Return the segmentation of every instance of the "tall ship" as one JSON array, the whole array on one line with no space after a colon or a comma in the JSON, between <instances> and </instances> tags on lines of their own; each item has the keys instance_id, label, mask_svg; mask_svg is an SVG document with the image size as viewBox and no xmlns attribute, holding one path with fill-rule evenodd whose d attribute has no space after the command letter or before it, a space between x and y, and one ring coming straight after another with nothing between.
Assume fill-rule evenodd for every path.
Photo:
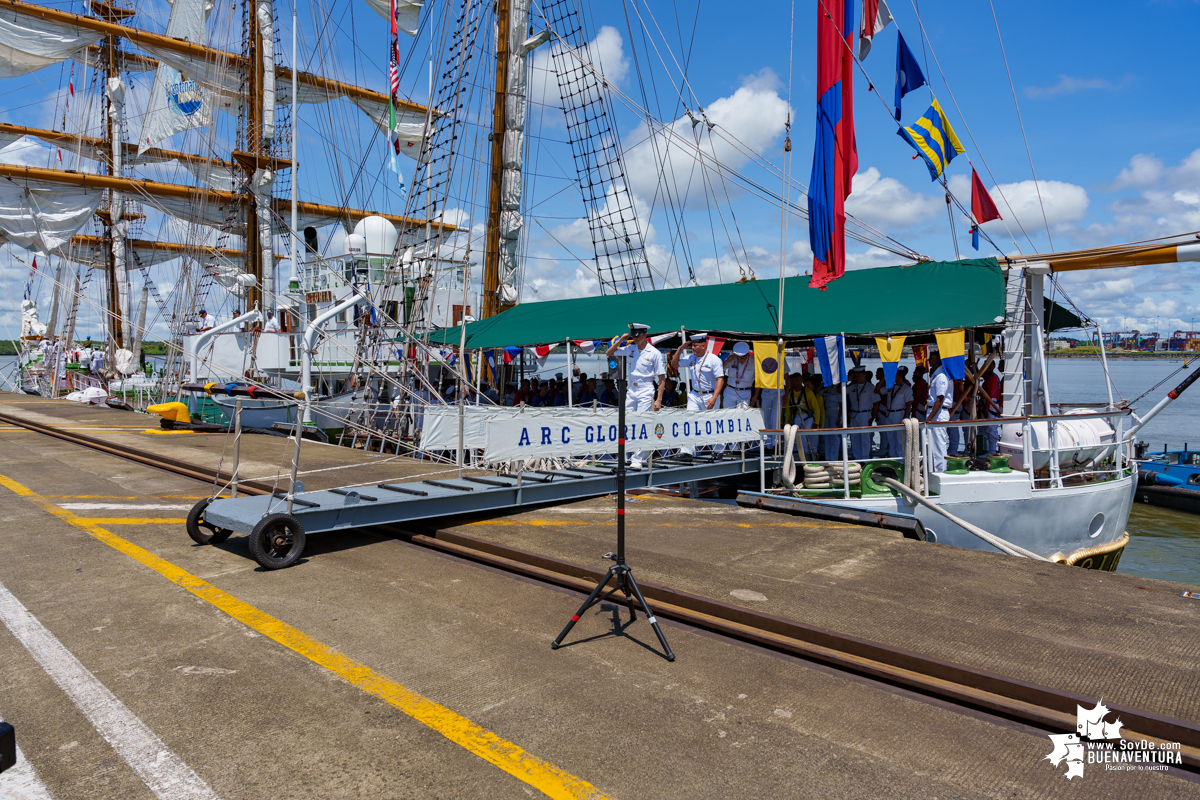
<instances>
[{"instance_id":1,"label":"tall ship","mask_svg":"<svg viewBox=\"0 0 1200 800\"><path fill-rule=\"evenodd\" d=\"M93 2L83 14L12 0L0 7L0 77L11 80L57 66L66 87L57 129L0 124L0 137L37 141L50 165L0 164L0 230L28 267L17 381L23 391L163 409L177 422L230 425L236 396L255 428L312 433L382 451L520 471L522 465L493 458L463 420L501 427L529 409L507 410L482 385L503 389L557 347L570 359L606 345L633 314L668 348L699 330L717 339L775 343L779 366L836 336L841 349L901 337L916 345L957 331L963 346L966 427L979 409L982 373L990 364L1003 378L1000 451L1007 462L988 469L930 469L930 426L919 420L905 439L910 456L881 470L866 456L822 462L808 453L817 480L765 478L791 458L764 461L762 494L917 516L938 542L1113 569L1119 559L1137 478L1132 456L1143 417L1119 401L1084 409L1055 404L1044 361L1047 334L1058 325L1059 272L1200 259L1200 247L1185 235L1092 250L935 261L844 210L853 175L853 76L885 22L876 3L835 2L818 20L822 77L812 175L806 187L792 171L791 106L780 101L785 141L750 144L732 134L728 111L679 88L681 116L654 113L640 76L641 99L621 90L606 72L604 37L580 2L349 0L280 20L273 0L241 0L228 7L178 0L155 16L118 3ZM934 97L927 113L900 130L978 237L989 218L952 195L944 169L962 148ZM732 199L748 193L780 216L779 280L759 280ZM854 286L886 285L911 297L938 291L939 281L973 295L951 296L919 319L840 299ZM546 256L531 245L535 227L578 262L572 287L551 287L525 269ZM717 283L705 276L685 210L700 195L710 212L702 237L712 239ZM667 76L685 88L687 68L671 58L657 21L641 15L628 33L648 36ZM784 278L789 224L810 230L813 273ZM650 144L634 166L618 132L614 103L634 111ZM897 266L844 272L847 238L891 255ZM142 341L150 330L165 331L165 357L148 371L141 368ZM454 406L458 433L431 446L425 419L444 416ZM658 188L648 211L630 187L649 163ZM669 253L652 243L649 221L656 212L669 220ZM103 341L81 342L76 328L84 311L100 321ZM542 208L568 189L579 201L567 219ZM755 453L764 455L791 420L775 417ZM852 435L845 419L824 424L843 440ZM1103 349L1104 334L1081 311L1070 324L1094 328ZM735 300L745 313L733 317L710 312ZM299 136L302 107L322 108ZM585 298L541 302L545 290ZM374 74L374 88L338 76ZM560 171L546 189L550 161Z\"/></svg>"}]
</instances>

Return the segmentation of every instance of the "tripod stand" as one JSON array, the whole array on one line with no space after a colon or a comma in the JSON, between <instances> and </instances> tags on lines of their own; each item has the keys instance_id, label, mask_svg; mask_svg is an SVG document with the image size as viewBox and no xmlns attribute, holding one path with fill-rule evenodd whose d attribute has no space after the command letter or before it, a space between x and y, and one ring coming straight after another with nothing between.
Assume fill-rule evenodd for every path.
<instances>
[{"instance_id":1,"label":"tripod stand","mask_svg":"<svg viewBox=\"0 0 1200 800\"><path fill-rule=\"evenodd\" d=\"M604 557L615 562L556 639L551 644L552 649L558 649L564 639L586 611L594 605L604 602L619 592L623 594L630 612L632 623L637 617L635 599L645 613L665 653L666 660L674 662L675 656L663 634L656 618L646 602L625 558L625 430L626 416L625 405L627 389L626 368L626 356L618 358L619 366L618 388L620 397L618 409L617 492L617 553L606 553ZM605 593L605 588L615 579L614 587Z\"/></svg>"}]
</instances>

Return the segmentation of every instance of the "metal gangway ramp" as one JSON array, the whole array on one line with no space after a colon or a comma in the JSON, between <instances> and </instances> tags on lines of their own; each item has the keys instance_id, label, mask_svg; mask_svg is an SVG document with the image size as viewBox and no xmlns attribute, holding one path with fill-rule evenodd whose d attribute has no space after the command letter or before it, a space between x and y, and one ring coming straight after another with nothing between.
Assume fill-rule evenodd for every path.
<instances>
[{"instance_id":1,"label":"metal gangway ramp","mask_svg":"<svg viewBox=\"0 0 1200 800\"><path fill-rule=\"evenodd\" d=\"M188 517L188 533L199 543L218 543L235 532L249 534L251 554L267 570L291 566L301 555L306 535L334 531L577 500L617 492L616 467L599 463L593 465L507 474L478 475L296 492L290 499L285 492L201 500ZM626 468L625 489L630 490L690 483L759 473L761 468L759 452L726 451L697 456L690 462L658 456L644 469Z\"/></svg>"}]
</instances>

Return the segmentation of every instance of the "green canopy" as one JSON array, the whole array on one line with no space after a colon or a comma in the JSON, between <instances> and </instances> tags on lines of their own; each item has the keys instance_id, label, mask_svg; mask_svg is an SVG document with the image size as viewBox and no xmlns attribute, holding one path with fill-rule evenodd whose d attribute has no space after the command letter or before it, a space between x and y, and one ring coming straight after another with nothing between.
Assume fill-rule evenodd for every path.
<instances>
[{"instance_id":1,"label":"green canopy","mask_svg":"<svg viewBox=\"0 0 1200 800\"><path fill-rule=\"evenodd\" d=\"M923 262L909 266L849 271L823 291L808 288L808 277L785 278L783 334L788 340L843 333L850 337L915 333L962 328L999 328L1005 319L1005 275L994 258L942 262ZM778 330L779 279L681 288L522 304L490 318L467 323L467 349L563 343L567 340L607 339L627 331L629 322L647 323L654 334L688 329L732 337L774 337ZM431 342L458 345L461 336L458 327L433 332Z\"/></svg>"}]
</instances>

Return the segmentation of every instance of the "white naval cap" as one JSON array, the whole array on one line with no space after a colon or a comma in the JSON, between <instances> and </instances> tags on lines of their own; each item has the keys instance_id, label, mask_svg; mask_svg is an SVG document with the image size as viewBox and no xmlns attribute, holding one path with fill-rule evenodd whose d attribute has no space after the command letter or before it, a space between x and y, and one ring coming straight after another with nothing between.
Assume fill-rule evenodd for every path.
<instances>
[{"instance_id":1,"label":"white naval cap","mask_svg":"<svg viewBox=\"0 0 1200 800\"><path fill-rule=\"evenodd\" d=\"M708 337L706 333L696 333L689 336L689 340L692 342L701 342L706 341Z\"/></svg>"},{"instance_id":2,"label":"white naval cap","mask_svg":"<svg viewBox=\"0 0 1200 800\"><path fill-rule=\"evenodd\" d=\"M630 323L629 327L632 331L637 332L648 332L650 326L645 324L639 323Z\"/></svg>"},{"instance_id":3,"label":"white naval cap","mask_svg":"<svg viewBox=\"0 0 1200 800\"><path fill-rule=\"evenodd\" d=\"M744 356L749 354L750 350L748 344L744 342L738 342L733 347L732 353L737 356Z\"/></svg>"}]
</instances>

